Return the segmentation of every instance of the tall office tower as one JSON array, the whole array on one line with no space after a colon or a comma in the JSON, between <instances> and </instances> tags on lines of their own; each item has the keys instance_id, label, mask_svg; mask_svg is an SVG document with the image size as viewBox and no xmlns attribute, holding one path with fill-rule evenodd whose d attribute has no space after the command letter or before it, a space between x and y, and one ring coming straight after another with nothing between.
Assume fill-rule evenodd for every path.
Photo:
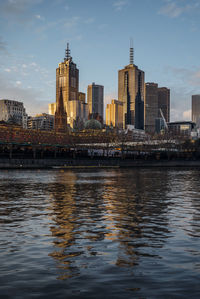
<instances>
[{"instance_id":1,"label":"tall office tower","mask_svg":"<svg viewBox=\"0 0 200 299\"><path fill-rule=\"evenodd\" d=\"M67 113L67 115L70 115L69 106L69 102L74 100L78 100L79 96L78 94L79 90L79 71L76 66L76 64L72 61L72 57L71 57L69 48L69 44L67 42L67 48L65 54L64 62L61 62L56 70L56 104L59 100L60 94L60 90L62 87L63 102L65 110Z\"/></svg>"},{"instance_id":2,"label":"tall office tower","mask_svg":"<svg viewBox=\"0 0 200 299\"><path fill-rule=\"evenodd\" d=\"M200 95L192 95L192 121L195 122L198 128L200 127Z\"/></svg>"},{"instance_id":3,"label":"tall office tower","mask_svg":"<svg viewBox=\"0 0 200 299\"><path fill-rule=\"evenodd\" d=\"M160 109L161 109L163 114L166 121L166 122L170 122L170 89L169 89L165 87L161 87L159 88L158 89L158 115L160 118Z\"/></svg>"},{"instance_id":4,"label":"tall office tower","mask_svg":"<svg viewBox=\"0 0 200 299\"><path fill-rule=\"evenodd\" d=\"M118 128L122 128L123 126L123 103L117 100L113 99L111 103L112 104L107 104L106 111L106 125L111 126Z\"/></svg>"},{"instance_id":5,"label":"tall office tower","mask_svg":"<svg viewBox=\"0 0 200 299\"><path fill-rule=\"evenodd\" d=\"M101 85L97 85L94 83L90 84L92 85L88 85L87 94L87 101L89 108L89 113L92 114L99 114L99 116L103 118L104 100L104 87Z\"/></svg>"},{"instance_id":6,"label":"tall office tower","mask_svg":"<svg viewBox=\"0 0 200 299\"><path fill-rule=\"evenodd\" d=\"M145 131L152 134L155 133L156 129L156 120L158 117L158 84L156 83L149 83L149 82L145 84L145 107L144 111L145 117Z\"/></svg>"},{"instance_id":7,"label":"tall office tower","mask_svg":"<svg viewBox=\"0 0 200 299\"><path fill-rule=\"evenodd\" d=\"M124 69L118 71L118 97L119 101L123 102L123 128L126 128L127 125L135 125L135 128L140 128L144 127L144 111L143 104L144 106L145 88L145 82L144 84L145 73L141 70L134 64L133 57L133 49L131 46L130 51L130 61L129 65L125 66Z\"/></svg>"},{"instance_id":8,"label":"tall office tower","mask_svg":"<svg viewBox=\"0 0 200 299\"><path fill-rule=\"evenodd\" d=\"M61 132L67 132L67 114L64 105L62 90L62 86L60 89L60 93L58 101L56 103L55 120L55 126L54 126L56 131Z\"/></svg>"}]
</instances>

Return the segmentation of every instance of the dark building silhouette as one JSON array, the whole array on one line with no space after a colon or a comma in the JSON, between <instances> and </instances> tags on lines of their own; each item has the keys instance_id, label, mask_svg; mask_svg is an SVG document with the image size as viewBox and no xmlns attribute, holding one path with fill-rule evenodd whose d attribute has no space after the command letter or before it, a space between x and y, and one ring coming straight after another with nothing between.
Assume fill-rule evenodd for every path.
<instances>
[{"instance_id":1,"label":"dark building silhouette","mask_svg":"<svg viewBox=\"0 0 200 299\"><path fill-rule=\"evenodd\" d=\"M57 102L56 103L55 121L55 130L59 132L67 132L67 114L65 110L63 101L62 86L60 89L60 94Z\"/></svg>"},{"instance_id":2,"label":"dark building silhouette","mask_svg":"<svg viewBox=\"0 0 200 299\"><path fill-rule=\"evenodd\" d=\"M141 95L141 72L139 72L138 77L138 90L135 101L135 128L138 129L144 130L144 101Z\"/></svg>"},{"instance_id":3,"label":"dark building silhouette","mask_svg":"<svg viewBox=\"0 0 200 299\"><path fill-rule=\"evenodd\" d=\"M158 111L158 85L157 83L149 82L145 84L145 107L144 111L145 115L145 132L153 134L156 131L158 131L158 129L156 129L156 118L157 120L159 116ZM157 126L158 127L159 127L158 123Z\"/></svg>"},{"instance_id":4,"label":"dark building silhouette","mask_svg":"<svg viewBox=\"0 0 200 299\"><path fill-rule=\"evenodd\" d=\"M161 116L159 111L160 111L161 108L163 114L166 121L166 122L170 122L170 89L169 89L165 87L161 87L159 88L158 89L158 107L159 117Z\"/></svg>"},{"instance_id":5,"label":"dark building silhouette","mask_svg":"<svg viewBox=\"0 0 200 299\"><path fill-rule=\"evenodd\" d=\"M89 108L89 113L92 114L99 114L103 120L104 101L104 88L102 85L98 85L94 83L90 84L92 85L88 85L87 92L87 101Z\"/></svg>"},{"instance_id":6,"label":"dark building silhouette","mask_svg":"<svg viewBox=\"0 0 200 299\"><path fill-rule=\"evenodd\" d=\"M192 121L195 122L198 128L200 127L200 95L192 95Z\"/></svg>"}]
</instances>

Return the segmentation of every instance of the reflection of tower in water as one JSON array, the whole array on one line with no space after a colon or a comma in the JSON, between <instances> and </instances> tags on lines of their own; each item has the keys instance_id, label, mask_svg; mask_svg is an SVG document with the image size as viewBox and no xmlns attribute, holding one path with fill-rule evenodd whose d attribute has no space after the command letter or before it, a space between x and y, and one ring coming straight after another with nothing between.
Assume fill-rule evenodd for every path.
<instances>
[{"instance_id":1,"label":"reflection of tower in water","mask_svg":"<svg viewBox=\"0 0 200 299\"><path fill-rule=\"evenodd\" d=\"M50 207L54 223L51 227L52 236L55 238L53 242L56 249L50 254L57 262L57 267L59 270L59 279L65 279L80 274L81 268L87 267L86 260L86 256L96 256L98 250L95 246L97 242L104 239L104 227L102 217L104 213L104 208L101 195L101 188L96 179L92 177L88 180L84 176L79 178L80 174L76 177L75 173L69 172L64 172L60 174L50 191L52 195L52 205Z\"/></svg>"},{"instance_id":2,"label":"reflection of tower in water","mask_svg":"<svg viewBox=\"0 0 200 299\"><path fill-rule=\"evenodd\" d=\"M106 212L105 219L106 227L108 232L105 234L105 238L113 242L118 242L118 254L117 258L113 263L118 266L123 267L130 267L137 264L140 256L141 255L151 256L150 251L148 249L149 247L158 248L162 247L168 232L167 228L168 220L166 214L169 202L165 202L166 194L168 191L168 176L167 172L163 173L163 180L152 179L148 170L137 170L135 171L131 170L130 175L122 172L118 179L111 185L106 185L104 192L104 204L107 210ZM159 221L161 223L155 223ZM129 178L127 182L127 177Z\"/></svg>"},{"instance_id":3,"label":"reflection of tower in water","mask_svg":"<svg viewBox=\"0 0 200 299\"><path fill-rule=\"evenodd\" d=\"M53 257L58 263L57 266L59 269L59 279L64 279L70 277L74 275L78 272L78 268L73 264L73 258L80 254L79 250L75 251L71 251L70 249L76 242L75 230L77 225L76 220L76 215L78 212L76 208L75 200L73 195L75 191L74 187L76 176L71 172L63 172L59 174L57 180L51 187L52 200L51 211L54 224L51 227L52 236L55 238L53 242L55 246L55 250L49 255Z\"/></svg>"}]
</instances>

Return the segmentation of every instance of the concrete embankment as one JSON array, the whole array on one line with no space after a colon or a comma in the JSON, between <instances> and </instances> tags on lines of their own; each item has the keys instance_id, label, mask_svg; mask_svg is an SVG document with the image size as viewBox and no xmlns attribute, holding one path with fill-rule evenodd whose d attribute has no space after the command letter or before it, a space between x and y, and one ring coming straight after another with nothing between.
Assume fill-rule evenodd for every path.
<instances>
[{"instance_id":1,"label":"concrete embankment","mask_svg":"<svg viewBox=\"0 0 200 299\"><path fill-rule=\"evenodd\" d=\"M67 169L74 168L104 168L135 167L200 167L200 160L148 160L118 159L114 159L109 159L0 159L0 169L40 169L44 168L48 169L55 168L59 168Z\"/></svg>"}]
</instances>

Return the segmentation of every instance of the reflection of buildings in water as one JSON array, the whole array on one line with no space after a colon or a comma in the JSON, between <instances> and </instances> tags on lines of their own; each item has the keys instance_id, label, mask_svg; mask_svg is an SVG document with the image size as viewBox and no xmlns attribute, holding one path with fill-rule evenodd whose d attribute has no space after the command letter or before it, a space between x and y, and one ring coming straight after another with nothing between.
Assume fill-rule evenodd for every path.
<instances>
[{"instance_id":1,"label":"reflection of buildings in water","mask_svg":"<svg viewBox=\"0 0 200 299\"><path fill-rule=\"evenodd\" d=\"M148 247L152 247L156 248L162 246L167 237L168 231L166 228L168 224L167 211L169 203L165 198L169 188L168 181L168 172L162 172L158 171L157 175L158 177L151 178L151 174L150 170L132 170L124 172L121 172L121 177L120 175L113 185L106 185L104 192L104 204L106 208L105 219L107 233L105 234L105 238L111 241L119 241L118 256L115 262L117 266L129 267L137 264L139 256L143 254L150 256L150 250L148 251Z\"/></svg>"},{"instance_id":2,"label":"reflection of buildings in water","mask_svg":"<svg viewBox=\"0 0 200 299\"><path fill-rule=\"evenodd\" d=\"M53 237L55 238L53 242L55 246L55 250L51 253L49 255L53 257L58 262L57 266L60 270L60 274L59 279L64 279L73 276L78 270L75 265L74 267L73 258L80 254L80 251L70 251L71 247L76 243L76 217L77 212L76 209L76 205L74 197L76 176L71 172L59 172L55 182L51 185L50 190L52 199L51 206L49 207L53 223L50 229Z\"/></svg>"},{"instance_id":3,"label":"reflection of buildings in water","mask_svg":"<svg viewBox=\"0 0 200 299\"><path fill-rule=\"evenodd\" d=\"M94 177L88 179L87 177L81 177L80 173L76 176L74 172L64 172L58 175L57 180L51 187L49 191L51 192L52 200L50 208L52 219L54 223L51 227L52 236L56 238L54 240L55 250L50 255L58 262L57 266L60 272L59 279L65 279L79 274L81 268L87 267L86 261L88 256L94 256L98 253L95 248L96 242L104 240L104 226L103 222L104 208L102 200L102 194L101 190L102 184Z\"/></svg>"},{"instance_id":4,"label":"reflection of buildings in water","mask_svg":"<svg viewBox=\"0 0 200 299\"><path fill-rule=\"evenodd\" d=\"M176 172L177 179L173 181L174 192L180 191L176 198L181 199L181 204L179 204L180 215L179 220L179 226L184 230L185 234L191 237L200 237L200 230L199 226L200 216L200 205L199 196L200 192L199 177L199 169L186 169L188 170L179 171L178 176Z\"/></svg>"}]
</instances>

